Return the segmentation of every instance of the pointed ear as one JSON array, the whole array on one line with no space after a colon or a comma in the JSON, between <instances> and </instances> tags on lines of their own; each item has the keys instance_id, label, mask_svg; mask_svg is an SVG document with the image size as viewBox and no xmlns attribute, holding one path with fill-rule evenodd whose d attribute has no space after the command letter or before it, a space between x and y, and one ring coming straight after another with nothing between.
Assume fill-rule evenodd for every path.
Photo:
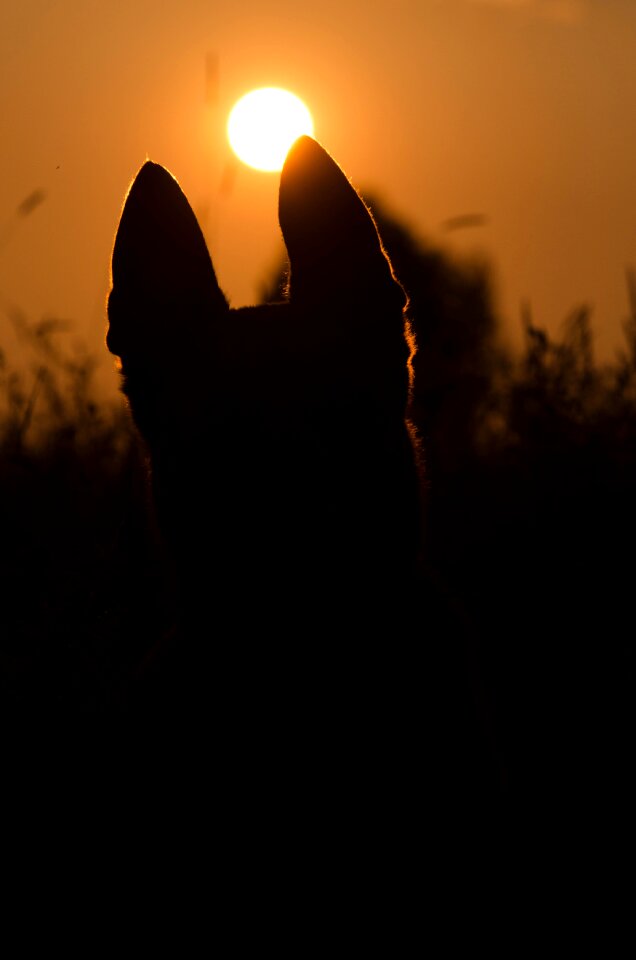
<instances>
[{"instance_id":1,"label":"pointed ear","mask_svg":"<svg viewBox=\"0 0 636 960\"><path fill-rule=\"evenodd\" d=\"M342 170L322 147L310 137L303 136L294 143L286 159L281 175L279 199L279 219L290 262L290 295L293 300L321 301L335 296L356 299L387 298L402 307L406 299L402 289L393 276L389 260L384 251L372 216Z\"/></svg>"},{"instance_id":2,"label":"pointed ear","mask_svg":"<svg viewBox=\"0 0 636 960\"><path fill-rule=\"evenodd\" d=\"M112 259L112 288L108 303L109 326L106 343L111 352L123 358L147 347L151 338L176 339L186 333L183 324L204 322L228 311L229 307L219 287L202 232L187 199L176 181L168 171L158 164L146 162L137 175L126 198L116 237Z\"/></svg>"}]
</instances>

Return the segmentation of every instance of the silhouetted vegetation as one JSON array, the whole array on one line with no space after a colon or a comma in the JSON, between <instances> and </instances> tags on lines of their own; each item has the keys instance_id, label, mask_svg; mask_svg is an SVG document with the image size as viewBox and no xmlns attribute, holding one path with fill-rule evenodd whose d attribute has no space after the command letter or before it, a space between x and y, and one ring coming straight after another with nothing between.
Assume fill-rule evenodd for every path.
<instances>
[{"instance_id":1,"label":"silhouetted vegetation","mask_svg":"<svg viewBox=\"0 0 636 960\"><path fill-rule=\"evenodd\" d=\"M165 607L160 558L146 494L145 465L123 403L98 403L93 382L95 360L69 344L71 325L52 318L33 323L18 310L10 309L7 316L20 336L29 365L16 370L0 351L0 521L2 532L0 567L2 624L0 632L0 682L4 703L36 712L52 707L98 711L116 704L128 672L164 625Z\"/></svg>"},{"instance_id":2,"label":"silhouetted vegetation","mask_svg":"<svg viewBox=\"0 0 636 960\"><path fill-rule=\"evenodd\" d=\"M636 534L634 495L636 480L636 306L633 277L629 277L633 312L625 324L626 348L612 365L595 363L590 310L578 307L564 322L562 338L554 341L535 321L528 306L523 309L525 345L520 357L509 356L500 346L490 297L487 266L479 263L458 264L417 245L404 229L374 208L385 245L411 299L410 314L419 346L411 414L423 438L426 466L426 550L428 563L465 612L477 633L486 683L496 708L498 734L511 778L523 777L526 786L562 783L575 771L597 776L599 760L628 783L633 723L632 545Z\"/></svg>"},{"instance_id":3,"label":"silhouetted vegetation","mask_svg":"<svg viewBox=\"0 0 636 960\"><path fill-rule=\"evenodd\" d=\"M611 365L595 362L590 311L581 306L566 320L560 340L550 338L527 306L522 313L526 342L520 357L507 354L499 340L486 263L458 263L417 240L375 203L373 210L396 273L410 296L410 317L418 341L411 415L423 440L425 467L425 560L427 569L473 628L510 783L542 786L586 769L596 778L600 762L612 778L629 775L633 694L632 557L636 531L636 298L631 277L632 311L625 323L625 348ZM3 408L0 438L2 637L0 644L3 695L9 703L37 711L46 705L101 709L117 703L118 691L131 666L157 635L172 628L161 553L147 501L143 458L123 403L109 408L93 399L93 359L62 346L69 335L57 320L34 324L15 312L12 319L32 357L32 369L18 374L0 353L0 386ZM424 639L427 610L420 611Z\"/></svg>"}]
</instances>

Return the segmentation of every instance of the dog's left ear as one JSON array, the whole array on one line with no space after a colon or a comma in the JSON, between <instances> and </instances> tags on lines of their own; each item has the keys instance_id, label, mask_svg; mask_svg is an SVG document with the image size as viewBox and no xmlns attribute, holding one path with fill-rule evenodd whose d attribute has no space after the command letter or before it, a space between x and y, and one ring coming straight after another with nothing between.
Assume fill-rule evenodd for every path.
<instances>
[{"instance_id":1,"label":"dog's left ear","mask_svg":"<svg viewBox=\"0 0 636 960\"><path fill-rule=\"evenodd\" d=\"M112 259L112 289L108 304L109 325L107 344L110 351L123 359L147 353L158 340L164 348L184 341L187 335L206 328L214 320L228 314L229 306L219 287L202 232L188 201L174 177L163 166L147 161L137 174L125 202L116 237Z\"/></svg>"},{"instance_id":2,"label":"dog's left ear","mask_svg":"<svg viewBox=\"0 0 636 960\"><path fill-rule=\"evenodd\" d=\"M341 169L324 149L312 138L303 136L294 143L286 159L281 175L279 198L279 219L290 262L290 296L293 301L301 300L318 303L336 296L340 299L365 300L388 299L403 307L405 300L404 292L393 276L388 258L384 252L375 223L366 206Z\"/></svg>"}]
</instances>

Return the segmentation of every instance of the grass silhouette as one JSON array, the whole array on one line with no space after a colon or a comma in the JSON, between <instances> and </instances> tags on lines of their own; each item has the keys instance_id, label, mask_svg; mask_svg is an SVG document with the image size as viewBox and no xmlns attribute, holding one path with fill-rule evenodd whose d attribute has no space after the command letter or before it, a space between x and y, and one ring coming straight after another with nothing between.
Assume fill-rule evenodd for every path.
<instances>
[{"instance_id":1,"label":"grass silhouette","mask_svg":"<svg viewBox=\"0 0 636 960\"><path fill-rule=\"evenodd\" d=\"M153 559L153 528L147 505L144 466L123 403L98 401L93 381L97 361L71 345L72 326L50 318L34 323L15 309L10 316L22 342L29 366L15 369L4 355L0 355L0 492L3 545L0 572L2 586L1 679L4 704L37 712L52 707L91 710L109 709L116 706L124 676L160 627L152 619L163 606L160 586L154 595L153 576L159 576L160 562Z\"/></svg>"}]
</instances>

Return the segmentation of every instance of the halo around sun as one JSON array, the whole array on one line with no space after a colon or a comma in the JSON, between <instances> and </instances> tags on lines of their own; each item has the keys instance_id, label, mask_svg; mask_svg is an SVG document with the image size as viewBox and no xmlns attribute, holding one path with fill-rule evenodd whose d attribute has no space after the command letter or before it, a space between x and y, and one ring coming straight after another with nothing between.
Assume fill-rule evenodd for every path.
<instances>
[{"instance_id":1,"label":"halo around sun","mask_svg":"<svg viewBox=\"0 0 636 960\"><path fill-rule=\"evenodd\" d=\"M297 96L286 90L273 87L267 87L254 90L244 95L233 107L228 118L227 133L231 147L242 162L259 170L270 172L279 171L293 142L302 135L313 135L314 129L312 117L307 107Z\"/></svg>"}]
</instances>

